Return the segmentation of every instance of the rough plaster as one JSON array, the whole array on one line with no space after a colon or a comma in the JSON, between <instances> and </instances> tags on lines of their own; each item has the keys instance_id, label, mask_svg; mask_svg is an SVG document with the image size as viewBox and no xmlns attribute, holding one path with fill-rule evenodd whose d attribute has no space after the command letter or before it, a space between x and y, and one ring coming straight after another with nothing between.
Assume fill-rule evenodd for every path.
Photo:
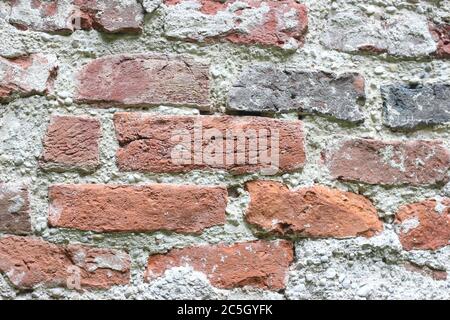
<instances>
[{"instance_id":1,"label":"rough plaster","mask_svg":"<svg viewBox=\"0 0 450 320\"><path fill-rule=\"evenodd\" d=\"M47 299L96 298L102 299L235 298L301 299L348 298L450 298L450 279L437 281L428 276L405 270L404 263L409 262L439 270L450 270L450 246L436 251L402 251L392 226L393 216L399 206L430 197L449 195L449 186L435 185L423 187L386 187L333 181L324 166L320 164L320 152L339 136L405 140L414 139L442 139L446 147L450 148L450 124L406 132L393 131L382 125L382 104L379 86L393 82L414 83L450 82L450 60L404 59L382 56L350 54L329 50L322 46L321 41L329 8L345 8L392 12L407 9L441 20L450 20L450 1L406 1L399 4L393 0L350 1L304 0L309 9L309 29L305 46L294 53L275 49L240 46L227 43L205 45L165 39L161 26L165 16L158 10L146 15L145 32L139 36L107 36L94 31L76 31L70 36L61 36L35 32L22 32L3 22L0 2L0 43L0 55L13 56L36 52L57 54L60 66L54 94L47 97L36 96L17 100L0 106L0 182L24 182L30 184L32 221L35 234L55 243L81 243L129 250L132 260L131 285L124 287L117 287L104 291L77 292L59 288L51 289L38 288L31 292L20 292L14 289L4 277L0 276L0 299L19 298ZM161 107L140 109L104 108L72 104L74 88L73 72L93 58L119 53L136 53L145 52L180 53L211 61L212 95L211 113L224 112L227 92L241 71L250 64L271 62L285 67L339 73L359 71L366 77L367 102L362 109L367 118L361 125L351 125L315 115L302 116L306 133L308 163L304 169L296 173L270 177L261 177L255 174L236 177L222 171L208 172L197 171L184 174L152 174L119 172L115 163L115 152L118 146L115 138L112 118L115 111L140 111L162 114L199 114L196 109ZM194 244L244 241L256 239L254 232L243 222L243 215L250 199L243 187L243 182L257 178L271 179L283 182L293 189L318 183L362 194L372 200L385 223L386 231L374 239L322 240L297 239L296 244L297 262L291 267L285 292L276 293L253 289L219 290L210 286L204 275L185 268L169 270L164 277L150 284L142 282L148 255ZM148 233L99 234L88 232L47 228L48 200L47 195L48 186L55 183L129 183L144 184L153 182L204 185L224 184L236 191L229 200L226 225L209 229L199 236L160 232ZM44 172L38 169L38 159L42 151L42 139L51 116L56 114L91 115L101 120L103 135L100 147L100 168L93 174ZM143 1L149 11L159 6L161 1ZM298 115L289 113L276 117L296 119Z\"/></svg>"}]
</instances>

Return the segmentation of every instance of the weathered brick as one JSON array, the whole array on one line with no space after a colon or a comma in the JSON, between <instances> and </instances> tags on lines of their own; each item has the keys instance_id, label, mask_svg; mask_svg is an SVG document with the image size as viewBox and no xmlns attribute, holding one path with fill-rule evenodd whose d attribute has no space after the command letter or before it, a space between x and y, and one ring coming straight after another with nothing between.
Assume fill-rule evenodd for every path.
<instances>
[{"instance_id":1,"label":"weathered brick","mask_svg":"<svg viewBox=\"0 0 450 320\"><path fill-rule=\"evenodd\" d=\"M424 140L408 141L383 141L371 139L345 139L325 152L324 151L325 162L334 179L363 182L370 184L399 185L403 184L420 185L426 185L444 182L448 180L447 171L450 166L450 152L437 140L428 141Z\"/></svg>"},{"instance_id":2,"label":"weathered brick","mask_svg":"<svg viewBox=\"0 0 450 320\"><path fill-rule=\"evenodd\" d=\"M9 18L9 22L21 29L28 29L53 33L70 33L78 29L89 30L93 28L108 33L137 33L142 31L144 19L144 11L142 5L135 0L46 0L13 0Z\"/></svg>"},{"instance_id":3,"label":"weathered brick","mask_svg":"<svg viewBox=\"0 0 450 320\"><path fill-rule=\"evenodd\" d=\"M442 58L450 58L450 24L442 24L430 23L430 30L434 38L437 43L437 49L435 53L437 57Z\"/></svg>"},{"instance_id":4,"label":"weathered brick","mask_svg":"<svg viewBox=\"0 0 450 320\"><path fill-rule=\"evenodd\" d=\"M31 237L5 236L0 239L0 270L10 281L16 287L22 289L29 289L39 285L46 287L67 287L74 289L72 285L76 286L76 280L79 275L80 289L87 288L105 289L115 285L124 285L129 283L130 273L130 259L127 253L116 250L97 248L79 245L69 245L63 246L50 243L37 238Z\"/></svg>"},{"instance_id":5,"label":"weathered brick","mask_svg":"<svg viewBox=\"0 0 450 320\"><path fill-rule=\"evenodd\" d=\"M74 0L74 4L80 9L82 18L86 13L90 20L88 23L90 23L94 29L108 33L138 33L143 30L144 16L144 11L142 5L136 0Z\"/></svg>"},{"instance_id":6,"label":"weathered brick","mask_svg":"<svg viewBox=\"0 0 450 320\"><path fill-rule=\"evenodd\" d=\"M338 76L324 72L302 71L283 69L267 65L255 65L244 70L230 90L228 98L228 109L237 111L256 112L278 112L297 111L307 113L317 113L352 122L359 122L365 118L359 106L365 102L365 80L360 74L349 73Z\"/></svg>"},{"instance_id":7,"label":"weathered brick","mask_svg":"<svg viewBox=\"0 0 450 320\"><path fill-rule=\"evenodd\" d=\"M171 173L176 172L184 172L196 169L224 169L236 174L256 172L273 169L273 173L280 171L291 171L303 167L305 160L304 139L301 121L287 121L258 117L208 116L159 116L131 113L117 113L114 118L116 132L120 147L117 153L117 161L120 169L126 171L142 171ZM246 137L251 137L254 132L258 138L263 135L266 142L254 140L257 146L252 147L250 142L242 140ZM267 158L261 156L262 152L267 152ZM184 147L184 151L179 151L177 147Z\"/></svg>"},{"instance_id":8,"label":"weathered brick","mask_svg":"<svg viewBox=\"0 0 450 320\"><path fill-rule=\"evenodd\" d=\"M406 264L405 262L405 269L409 271L414 272L430 277L435 280L446 280L448 275L446 271L442 270L436 270L431 268L427 266L421 266L411 263L407 262Z\"/></svg>"},{"instance_id":9,"label":"weathered brick","mask_svg":"<svg viewBox=\"0 0 450 320\"><path fill-rule=\"evenodd\" d=\"M369 200L360 195L329 188L324 186L315 186L292 191L279 182L269 181L253 181L245 184L250 194L251 202L245 217L247 222L268 232L280 235L292 235L304 237L321 238L329 237L342 238L361 236L369 237L383 230L383 225L378 218L376 209Z\"/></svg>"},{"instance_id":10,"label":"weathered brick","mask_svg":"<svg viewBox=\"0 0 450 320\"><path fill-rule=\"evenodd\" d=\"M9 18L9 22L18 28L23 30L32 29L30 30L53 32L66 32L71 31L73 27L71 18L73 7L71 0L51 0L47 1L37 0L15 0L11 2L11 8Z\"/></svg>"},{"instance_id":11,"label":"weathered brick","mask_svg":"<svg viewBox=\"0 0 450 320\"><path fill-rule=\"evenodd\" d=\"M8 233L21 234L26 234L31 232L31 225L29 207L29 201L28 190L24 185L8 183L0 183L0 231L4 231Z\"/></svg>"},{"instance_id":12,"label":"weathered brick","mask_svg":"<svg viewBox=\"0 0 450 320\"><path fill-rule=\"evenodd\" d=\"M401 243L406 250L435 250L450 244L450 198L439 198L437 199L430 199L420 202L409 204L401 207L396 215L396 219L397 229Z\"/></svg>"},{"instance_id":13,"label":"weathered brick","mask_svg":"<svg viewBox=\"0 0 450 320\"><path fill-rule=\"evenodd\" d=\"M264 46L274 46L291 50L303 45L308 24L306 6L293 0L272 1L250 0L239 1L235 0L216 1L212 0L165 0L163 10L165 11L164 30L166 37L199 42L227 41L239 44L254 44Z\"/></svg>"},{"instance_id":14,"label":"weathered brick","mask_svg":"<svg viewBox=\"0 0 450 320\"><path fill-rule=\"evenodd\" d=\"M115 104L131 106L150 106L159 105L194 106L204 109L209 109L209 66L183 57L174 57L145 54L131 54L108 56L94 60L82 68L77 77L77 88L76 99L80 102L103 104Z\"/></svg>"},{"instance_id":15,"label":"weathered brick","mask_svg":"<svg viewBox=\"0 0 450 320\"><path fill-rule=\"evenodd\" d=\"M59 169L63 170L78 169L86 171L93 171L99 164L99 141L101 134L100 122L95 118L83 116L52 116L44 141L44 148L40 163L43 168L50 169Z\"/></svg>"},{"instance_id":16,"label":"weathered brick","mask_svg":"<svg viewBox=\"0 0 450 320\"><path fill-rule=\"evenodd\" d=\"M166 254L153 255L149 257L146 275L146 280L151 281L163 275L168 270L174 267L190 267L197 271L205 273L212 285L221 288L230 288L248 286L272 290L282 290L285 286L285 280L289 266L293 260L293 245L286 241L255 241L225 245L208 245L171 250Z\"/></svg>"},{"instance_id":17,"label":"weathered brick","mask_svg":"<svg viewBox=\"0 0 450 320\"><path fill-rule=\"evenodd\" d=\"M59 227L102 232L143 232L163 230L184 233L200 233L203 229L225 223L225 210L227 203L227 189L220 187L215 187L184 185L153 184L155 185L130 186L100 185L59 185L51 186L49 190L50 207L49 212L49 225L53 227Z\"/></svg>"},{"instance_id":18,"label":"weathered brick","mask_svg":"<svg viewBox=\"0 0 450 320\"><path fill-rule=\"evenodd\" d=\"M51 89L57 70L57 65L56 56L52 55L34 54L13 58L6 58L0 57L0 102L7 102L17 96L23 97L38 94L45 94Z\"/></svg>"},{"instance_id":19,"label":"weathered brick","mask_svg":"<svg viewBox=\"0 0 450 320\"><path fill-rule=\"evenodd\" d=\"M331 14L325 27L325 31L322 37L322 43L330 48L346 52L356 52L380 54L385 53L395 56L406 57L428 56L436 51L437 47L436 43L431 34L426 16L409 11L403 10L393 15L374 15L370 16L366 13L360 10L353 10L343 9Z\"/></svg>"},{"instance_id":20,"label":"weathered brick","mask_svg":"<svg viewBox=\"0 0 450 320\"><path fill-rule=\"evenodd\" d=\"M383 98L383 120L384 124L392 128L401 128L410 129L422 125L428 125L443 124L450 121L450 85L442 84L428 84L420 86L412 87L402 85L397 85L383 86L381 90Z\"/></svg>"}]
</instances>

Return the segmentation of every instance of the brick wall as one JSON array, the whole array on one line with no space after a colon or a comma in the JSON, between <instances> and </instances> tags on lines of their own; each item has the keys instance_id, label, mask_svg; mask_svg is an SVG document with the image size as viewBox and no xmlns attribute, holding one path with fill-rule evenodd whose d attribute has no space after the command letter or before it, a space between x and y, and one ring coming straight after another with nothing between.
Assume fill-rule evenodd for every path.
<instances>
[{"instance_id":1,"label":"brick wall","mask_svg":"<svg viewBox=\"0 0 450 320\"><path fill-rule=\"evenodd\" d=\"M383 1L317 0L243 1L187 0L38 0L3 1L0 9L0 299L119 298L123 299L232 298L305 299L337 298L362 299L410 298L449 299L450 239L450 1ZM243 150L229 142L239 142L243 136Z\"/></svg>"}]
</instances>

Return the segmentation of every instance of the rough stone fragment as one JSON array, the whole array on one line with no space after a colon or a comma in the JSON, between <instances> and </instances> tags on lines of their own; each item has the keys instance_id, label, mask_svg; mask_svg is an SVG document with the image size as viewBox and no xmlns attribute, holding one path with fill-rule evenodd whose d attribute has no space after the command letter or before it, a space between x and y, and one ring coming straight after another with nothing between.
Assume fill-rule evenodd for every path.
<instances>
[{"instance_id":1,"label":"rough stone fragment","mask_svg":"<svg viewBox=\"0 0 450 320\"><path fill-rule=\"evenodd\" d=\"M144 11L142 5L136 0L106 0L101 1L97 0L74 0L74 4L81 10L81 17L88 15L89 19L88 24L90 23L94 29L108 33L139 33L143 30L144 18Z\"/></svg>"},{"instance_id":2,"label":"rough stone fragment","mask_svg":"<svg viewBox=\"0 0 450 320\"><path fill-rule=\"evenodd\" d=\"M21 234L26 234L31 232L31 225L29 207L29 200L28 191L25 186L11 183L0 183L0 231L4 231L8 233Z\"/></svg>"},{"instance_id":3,"label":"rough stone fragment","mask_svg":"<svg viewBox=\"0 0 450 320\"><path fill-rule=\"evenodd\" d=\"M256 65L244 70L230 90L228 98L228 106L229 110L252 112L278 112L297 111L307 113L317 113L352 122L359 122L365 118L359 106L365 102L365 80L361 75L354 73L349 73L338 76L326 72L300 71L277 68L269 65Z\"/></svg>"},{"instance_id":4,"label":"rough stone fragment","mask_svg":"<svg viewBox=\"0 0 450 320\"><path fill-rule=\"evenodd\" d=\"M357 181L372 184L395 185L407 184L416 185L429 185L448 181L447 171L450 166L450 154L446 148L442 146L442 142L438 140L393 141L385 141L370 139L344 139L337 145L324 152L325 162L333 178L350 181Z\"/></svg>"},{"instance_id":5,"label":"rough stone fragment","mask_svg":"<svg viewBox=\"0 0 450 320\"><path fill-rule=\"evenodd\" d=\"M44 139L44 149L40 163L43 168L52 169L78 169L86 171L93 171L99 164L99 141L101 134L100 122L96 118L82 116L78 117L74 116L53 116Z\"/></svg>"},{"instance_id":6,"label":"rough stone fragment","mask_svg":"<svg viewBox=\"0 0 450 320\"><path fill-rule=\"evenodd\" d=\"M430 23L430 30L434 38L437 43L437 49L435 53L437 57L442 58L450 58L450 24L440 24Z\"/></svg>"},{"instance_id":7,"label":"rough stone fragment","mask_svg":"<svg viewBox=\"0 0 450 320\"><path fill-rule=\"evenodd\" d=\"M361 11L357 10L338 10L337 12L330 14L322 39L324 45L333 49L351 53L356 52L380 54L381 53L386 53L393 56L406 57L428 56L436 51L437 45L430 32L426 16L409 11L404 10L400 11L396 14L382 17L378 15L369 16Z\"/></svg>"},{"instance_id":8,"label":"rough stone fragment","mask_svg":"<svg viewBox=\"0 0 450 320\"><path fill-rule=\"evenodd\" d=\"M151 13L153 12L161 6L164 0L143 0L142 3L144 8L147 13Z\"/></svg>"},{"instance_id":9,"label":"rough stone fragment","mask_svg":"<svg viewBox=\"0 0 450 320\"><path fill-rule=\"evenodd\" d=\"M15 287L22 289L30 289L39 285L46 287L67 287L71 289L79 289L88 288L105 289L115 285L124 285L129 283L130 277L130 258L125 252L109 249L97 248L79 245L69 245L65 246L53 244L34 237L5 236L0 239L0 272L4 274ZM79 288L77 283L79 279Z\"/></svg>"},{"instance_id":10,"label":"rough stone fragment","mask_svg":"<svg viewBox=\"0 0 450 320\"><path fill-rule=\"evenodd\" d=\"M131 54L129 55L118 55L108 56L94 60L82 68L77 77L77 88L76 99L80 102L103 104L115 104L131 106L148 106L161 105L194 106L204 109L209 109L209 66L183 57L174 57L145 54Z\"/></svg>"},{"instance_id":11,"label":"rough stone fragment","mask_svg":"<svg viewBox=\"0 0 450 320\"><path fill-rule=\"evenodd\" d=\"M422 125L428 125L443 124L450 121L450 85L442 84L433 84L414 87L410 87L402 85L397 85L383 86L381 90L383 98L383 120L384 124L392 128L401 128L410 129Z\"/></svg>"},{"instance_id":12,"label":"rough stone fragment","mask_svg":"<svg viewBox=\"0 0 450 320\"><path fill-rule=\"evenodd\" d=\"M328 237L339 238L362 236L370 237L383 230L383 226L378 218L376 210L370 201L363 196L322 186L315 186L292 191L279 182L269 181L251 181L246 186L251 198L251 202L245 217L248 223L263 229L268 232L280 235L294 235L303 237L322 238Z\"/></svg>"},{"instance_id":13,"label":"rough stone fragment","mask_svg":"<svg viewBox=\"0 0 450 320\"><path fill-rule=\"evenodd\" d=\"M234 174L240 174L254 172L273 172L297 170L303 166L306 160L302 125L300 121L287 121L258 117L208 116L160 116L131 113L116 113L114 119L116 132L120 147L117 153L117 160L119 168L124 171L177 172L185 172L197 169L225 169ZM253 141L249 142L243 139L247 137L256 137ZM253 142L257 144L256 149L251 148ZM267 151L267 157L261 155ZM183 151L179 151L179 147L183 147Z\"/></svg>"},{"instance_id":14,"label":"rough stone fragment","mask_svg":"<svg viewBox=\"0 0 450 320\"><path fill-rule=\"evenodd\" d=\"M45 94L51 89L57 70L57 63L56 56L52 55L34 54L12 58L6 58L0 57L0 102L7 102L18 96L23 97L38 94Z\"/></svg>"},{"instance_id":15,"label":"rough stone fragment","mask_svg":"<svg viewBox=\"0 0 450 320\"><path fill-rule=\"evenodd\" d=\"M197 42L227 41L239 44L249 45L274 46L290 50L294 50L303 45L308 24L306 6L293 0L272 1L250 0L227 0L223 1L207 0L164 0L164 9L165 14L164 27L164 34L168 37Z\"/></svg>"},{"instance_id":16,"label":"rough stone fragment","mask_svg":"<svg viewBox=\"0 0 450 320\"><path fill-rule=\"evenodd\" d=\"M102 232L146 232L163 230L184 233L200 233L203 229L225 223L225 211L227 203L227 189L220 187L210 187L204 186L159 184L135 186L97 185L59 185L51 186L49 192L50 207L49 212L49 225L53 227L59 227Z\"/></svg>"},{"instance_id":17,"label":"rough stone fragment","mask_svg":"<svg viewBox=\"0 0 450 320\"><path fill-rule=\"evenodd\" d=\"M9 18L9 22L21 29L27 30L28 29L53 33L70 33L78 29L89 30L93 28L100 31L110 33L138 33L142 31L144 19L144 11L142 6L137 0L25 0L15 0L13 2Z\"/></svg>"},{"instance_id":18,"label":"rough stone fragment","mask_svg":"<svg viewBox=\"0 0 450 320\"><path fill-rule=\"evenodd\" d=\"M262 241L247 242L228 245L223 244L217 245L208 245L171 250L166 254L158 254L149 257L146 277L148 282L164 275L166 271L174 267L189 266L197 271L205 273L212 285L221 288L231 288L249 286L272 290L282 290L285 286L285 279L289 266L293 260L293 247L291 243L281 240L272 242Z\"/></svg>"},{"instance_id":19,"label":"rough stone fragment","mask_svg":"<svg viewBox=\"0 0 450 320\"><path fill-rule=\"evenodd\" d=\"M435 199L429 199L424 201L406 205L400 208L396 215L396 222L400 240L405 250L435 250L450 244L450 198L439 198Z\"/></svg>"}]
</instances>

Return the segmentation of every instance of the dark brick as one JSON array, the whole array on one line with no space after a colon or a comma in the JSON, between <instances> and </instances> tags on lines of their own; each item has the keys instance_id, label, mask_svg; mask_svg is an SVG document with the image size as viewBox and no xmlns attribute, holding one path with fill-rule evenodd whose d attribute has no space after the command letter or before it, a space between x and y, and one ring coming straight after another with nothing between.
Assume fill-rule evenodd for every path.
<instances>
[{"instance_id":1,"label":"dark brick","mask_svg":"<svg viewBox=\"0 0 450 320\"><path fill-rule=\"evenodd\" d=\"M272 66L261 66L248 67L241 75L231 89L228 98L228 109L237 111L256 112L280 112L297 111L307 113L316 113L330 116L342 120L357 122L364 120L364 116L359 105L365 101L365 80L361 75L354 73L348 73L338 76L324 72L293 71L285 69L279 69Z\"/></svg>"},{"instance_id":2,"label":"dark brick","mask_svg":"<svg viewBox=\"0 0 450 320\"><path fill-rule=\"evenodd\" d=\"M383 86L381 90L383 98L383 120L384 124L392 128L401 128L410 129L422 125L431 125L442 124L450 121L450 85L442 84L432 84L415 87L411 87L403 85L397 85Z\"/></svg>"}]
</instances>

